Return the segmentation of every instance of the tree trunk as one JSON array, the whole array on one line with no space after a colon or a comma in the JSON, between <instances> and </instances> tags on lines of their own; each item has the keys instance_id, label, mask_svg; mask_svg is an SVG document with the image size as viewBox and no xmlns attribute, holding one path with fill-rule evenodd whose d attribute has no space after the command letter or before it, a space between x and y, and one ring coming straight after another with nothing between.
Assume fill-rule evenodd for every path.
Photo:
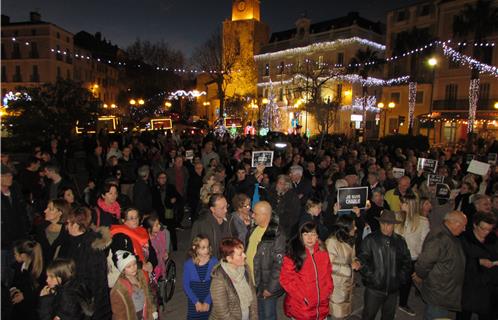
<instances>
[{"instance_id":1,"label":"tree trunk","mask_svg":"<svg viewBox=\"0 0 498 320\"><path fill-rule=\"evenodd\" d=\"M414 112L416 101L416 97L417 83L418 82L414 81L409 83L408 110L408 123L409 127L408 129L408 133L411 137L413 134Z\"/></svg>"}]
</instances>

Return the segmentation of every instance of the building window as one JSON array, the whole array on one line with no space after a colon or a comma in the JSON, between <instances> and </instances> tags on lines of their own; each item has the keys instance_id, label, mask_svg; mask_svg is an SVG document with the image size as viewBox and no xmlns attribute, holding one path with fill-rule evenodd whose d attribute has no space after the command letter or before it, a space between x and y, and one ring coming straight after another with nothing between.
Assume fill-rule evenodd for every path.
<instances>
[{"instance_id":1,"label":"building window","mask_svg":"<svg viewBox=\"0 0 498 320\"><path fill-rule=\"evenodd\" d=\"M7 59L5 48L5 47L4 43L1 43L1 55L2 59Z\"/></svg>"},{"instance_id":2,"label":"building window","mask_svg":"<svg viewBox=\"0 0 498 320\"><path fill-rule=\"evenodd\" d=\"M422 104L423 102L424 96L424 92L422 91L417 91L416 94L416 104Z\"/></svg>"},{"instance_id":3,"label":"building window","mask_svg":"<svg viewBox=\"0 0 498 320\"><path fill-rule=\"evenodd\" d=\"M270 68L269 64L266 64L265 67L264 74L265 76L269 76L270 74Z\"/></svg>"},{"instance_id":4,"label":"building window","mask_svg":"<svg viewBox=\"0 0 498 320\"><path fill-rule=\"evenodd\" d=\"M57 67L57 78L58 80L61 79L61 68L59 67Z\"/></svg>"},{"instance_id":5,"label":"building window","mask_svg":"<svg viewBox=\"0 0 498 320\"><path fill-rule=\"evenodd\" d=\"M36 34L37 36L37 30L35 29L31 29L31 35L35 36Z\"/></svg>"},{"instance_id":6,"label":"building window","mask_svg":"<svg viewBox=\"0 0 498 320\"><path fill-rule=\"evenodd\" d=\"M30 58L34 59L39 58L38 48L37 47L37 43L35 42L31 42L30 47L31 49L30 54Z\"/></svg>"},{"instance_id":7,"label":"building window","mask_svg":"<svg viewBox=\"0 0 498 320\"><path fill-rule=\"evenodd\" d=\"M397 12L397 21L400 22L408 19L408 12L406 10L402 10Z\"/></svg>"},{"instance_id":8,"label":"building window","mask_svg":"<svg viewBox=\"0 0 498 320\"><path fill-rule=\"evenodd\" d=\"M70 42L70 38L68 37L66 37L66 42L69 43Z\"/></svg>"},{"instance_id":9,"label":"building window","mask_svg":"<svg viewBox=\"0 0 498 320\"><path fill-rule=\"evenodd\" d=\"M66 63L71 64L72 64L72 61L71 52L67 47L66 50Z\"/></svg>"},{"instance_id":10,"label":"building window","mask_svg":"<svg viewBox=\"0 0 498 320\"><path fill-rule=\"evenodd\" d=\"M337 53L337 64L342 66L344 63L344 53Z\"/></svg>"},{"instance_id":11,"label":"building window","mask_svg":"<svg viewBox=\"0 0 498 320\"><path fill-rule=\"evenodd\" d=\"M445 99L451 101L453 101L457 99L458 84L448 84L445 89Z\"/></svg>"},{"instance_id":12,"label":"building window","mask_svg":"<svg viewBox=\"0 0 498 320\"><path fill-rule=\"evenodd\" d=\"M3 82L7 82L7 73L6 66L2 66L2 67L1 71L2 69L1 80Z\"/></svg>"},{"instance_id":13,"label":"building window","mask_svg":"<svg viewBox=\"0 0 498 320\"><path fill-rule=\"evenodd\" d=\"M400 92L392 92L390 96L391 97L390 102L395 102L393 103L399 104L400 102Z\"/></svg>"},{"instance_id":14,"label":"building window","mask_svg":"<svg viewBox=\"0 0 498 320\"><path fill-rule=\"evenodd\" d=\"M421 6L418 8L418 16L425 16L429 15L430 11L430 5L428 4Z\"/></svg>"},{"instance_id":15,"label":"building window","mask_svg":"<svg viewBox=\"0 0 498 320\"><path fill-rule=\"evenodd\" d=\"M482 51L482 62L486 64L492 64L493 52L493 47L489 46L490 47L483 47L481 53Z\"/></svg>"},{"instance_id":16,"label":"building window","mask_svg":"<svg viewBox=\"0 0 498 320\"><path fill-rule=\"evenodd\" d=\"M489 100L490 88L490 83L482 83L480 84L479 95L479 101L485 101Z\"/></svg>"},{"instance_id":17,"label":"building window","mask_svg":"<svg viewBox=\"0 0 498 320\"><path fill-rule=\"evenodd\" d=\"M71 80L71 74L69 68L66 72L66 78L67 80Z\"/></svg>"},{"instance_id":18,"label":"building window","mask_svg":"<svg viewBox=\"0 0 498 320\"><path fill-rule=\"evenodd\" d=\"M15 42L13 43L13 47L12 58L15 59L20 59L21 57L20 48L19 43Z\"/></svg>"},{"instance_id":19,"label":"building window","mask_svg":"<svg viewBox=\"0 0 498 320\"><path fill-rule=\"evenodd\" d=\"M22 82L21 67L17 65L15 68L15 74L13 76L13 82Z\"/></svg>"},{"instance_id":20,"label":"building window","mask_svg":"<svg viewBox=\"0 0 498 320\"><path fill-rule=\"evenodd\" d=\"M56 34L57 39L60 39L60 34L58 31Z\"/></svg>"},{"instance_id":21,"label":"building window","mask_svg":"<svg viewBox=\"0 0 498 320\"><path fill-rule=\"evenodd\" d=\"M395 133L398 127L398 118L396 117L392 118L389 118L389 133Z\"/></svg>"},{"instance_id":22,"label":"building window","mask_svg":"<svg viewBox=\"0 0 498 320\"><path fill-rule=\"evenodd\" d=\"M62 61L63 57L62 58L62 53L60 49L60 47L58 44L56 47L56 59L60 61Z\"/></svg>"},{"instance_id":23,"label":"building window","mask_svg":"<svg viewBox=\"0 0 498 320\"><path fill-rule=\"evenodd\" d=\"M37 65L33 65L32 68L31 82L37 82L41 81L39 79L38 67Z\"/></svg>"}]
</instances>

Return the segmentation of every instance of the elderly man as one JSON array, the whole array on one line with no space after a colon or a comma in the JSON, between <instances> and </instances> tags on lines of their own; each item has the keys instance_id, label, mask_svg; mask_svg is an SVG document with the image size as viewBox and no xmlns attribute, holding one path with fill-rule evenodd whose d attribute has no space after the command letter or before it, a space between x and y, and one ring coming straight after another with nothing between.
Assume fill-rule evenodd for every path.
<instances>
[{"instance_id":1,"label":"elderly man","mask_svg":"<svg viewBox=\"0 0 498 320\"><path fill-rule=\"evenodd\" d=\"M256 225L250 232L246 253L248 265L253 277L254 282L258 299L258 318L264 320L269 320L276 319L277 315L277 299L281 292L279 280L281 267L285 251L286 239L276 222L272 221L272 209L270 204L265 201L260 201L254 206L253 213L253 218Z\"/></svg>"},{"instance_id":2,"label":"elderly man","mask_svg":"<svg viewBox=\"0 0 498 320\"><path fill-rule=\"evenodd\" d=\"M268 201L273 209L275 214L274 218L278 223L288 240L297 230L301 210L301 203L296 193L292 188L292 184L290 178L286 175L278 175L275 187L270 189L268 193Z\"/></svg>"},{"instance_id":3,"label":"elderly man","mask_svg":"<svg viewBox=\"0 0 498 320\"><path fill-rule=\"evenodd\" d=\"M194 222L191 233L191 239L202 233L207 236L210 244L213 249L213 255L219 259L220 257L219 246L222 238L231 236L228 221L227 223L226 217L228 205L226 198L222 195L218 194L213 194L210 198L208 203L209 211Z\"/></svg>"},{"instance_id":4,"label":"elderly man","mask_svg":"<svg viewBox=\"0 0 498 320\"><path fill-rule=\"evenodd\" d=\"M292 182L293 188L301 202L301 205L304 206L309 198L310 198L313 192L311 181L303 177L303 168L299 165L292 165L289 170L289 175Z\"/></svg>"},{"instance_id":5,"label":"elderly man","mask_svg":"<svg viewBox=\"0 0 498 320\"><path fill-rule=\"evenodd\" d=\"M382 309L381 320L390 320L394 319L398 294L401 284L405 283L409 280L411 265L411 256L404 238L394 233L394 225L402 222L396 220L394 211L384 210L378 220L380 224L380 229L370 234L363 240L358 257L361 265L360 271L365 287L364 299L363 320L374 320L379 310Z\"/></svg>"},{"instance_id":6,"label":"elderly man","mask_svg":"<svg viewBox=\"0 0 498 320\"><path fill-rule=\"evenodd\" d=\"M467 229L471 230L472 229L472 225L473 217L477 212L481 212L489 214L492 214L492 203L490 197L486 195L485 195L478 194L474 196L473 201L472 200L473 205L468 206L464 212L464 213L467 217Z\"/></svg>"},{"instance_id":7,"label":"elderly man","mask_svg":"<svg viewBox=\"0 0 498 320\"><path fill-rule=\"evenodd\" d=\"M446 214L442 228L430 233L424 242L422 250L415 265L415 271L412 277L415 283L421 284L421 293L426 305L424 316L424 320L429 320L441 318L449 318L450 311L461 311L461 299L465 268L465 255L460 241L457 237L464 231L467 223L467 218L461 211L453 211Z\"/></svg>"},{"instance_id":8,"label":"elderly man","mask_svg":"<svg viewBox=\"0 0 498 320\"><path fill-rule=\"evenodd\" d=\"M390 209L395 212L399 212L401 210L400 205L400 197L410 196L419 198L418 196L410 187L411 180L408 176L404 176L399 179L397 187L386 192L385 197L386 202L389 204Z\"/></svg>"}]
</instances>

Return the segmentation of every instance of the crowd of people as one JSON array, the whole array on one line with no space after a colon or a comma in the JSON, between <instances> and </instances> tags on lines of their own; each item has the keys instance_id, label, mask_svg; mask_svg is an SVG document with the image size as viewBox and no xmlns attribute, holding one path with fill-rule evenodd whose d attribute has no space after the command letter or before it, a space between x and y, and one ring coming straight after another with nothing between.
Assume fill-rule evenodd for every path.
<instances>
[{"instance_id":1,"label":"crowd of people","mask_svg":"<svg viewBox=\"0 0 498 320\"><path fill-rule=\"evenodd\" d=\"M278 147L272 137L217 135L213 132L204 137L184 136L169 132L109 135L104 132L78 141L86 154L83 162L75 164L73 148L67 139L52 137L47 148L35 145L28 158L17 166L4 150L1 159L1 252L2 318L34 320L97 319L167 319L159 283L166 277L166 266L174 251L179 249L177 232L191 232L186 260L179 263L183 269L182 283L187 302L186 319L277 319L277 302L283 299L285 315L292 319L375 319L379 311L383 320L393 319L397 311L416 317L413 307L416 292L425 304L424 312L417 317L429 320L444 318L471 319L473 314L485 320L498 318L498 177L496 162L491 164L486 174L478 175L467 172L470 158L488 163L489 153L497 152L498 142L481 140L467 146L424 150L387 146L378 142L361 144L339 136L330 136L318 142L297 135L278 138ZM337 194L340 189L360 187L368 188L368 199L364 206L342 209ZM419 157L437 160L436 174L452 189L451 196L441 197L425 171L417 167ZM272 165L252 164L252 151L273 151ZM353 292L359 289L359 278L364 286L363 308L360 315L353 312Z\"/></svg>"}]
</instances>

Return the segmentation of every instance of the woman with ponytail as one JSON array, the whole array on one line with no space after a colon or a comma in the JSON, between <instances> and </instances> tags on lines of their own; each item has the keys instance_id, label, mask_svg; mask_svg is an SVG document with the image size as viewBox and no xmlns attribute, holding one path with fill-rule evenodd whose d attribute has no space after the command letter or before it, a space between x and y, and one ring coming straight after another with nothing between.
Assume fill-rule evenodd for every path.
<instances>
[{"instance_id":1,"label":"woman with ponytail","mask_svg":"<svg viewBox=\"0 0 498 320\"><path fill-rule=\"evenodd\" d=\"M43 261L42 252L40 244L35 241L27 240L20 240L14 244L14 256L17 263L16 265L14 278L10 292L11 301L13 305L12 314L12 319L17 319L36 320L36 308L32 307L37 305L37 298L40 287L40 283L44 283L44 277L41 276L43 271Z\"/></svg>"}]
</instances>

